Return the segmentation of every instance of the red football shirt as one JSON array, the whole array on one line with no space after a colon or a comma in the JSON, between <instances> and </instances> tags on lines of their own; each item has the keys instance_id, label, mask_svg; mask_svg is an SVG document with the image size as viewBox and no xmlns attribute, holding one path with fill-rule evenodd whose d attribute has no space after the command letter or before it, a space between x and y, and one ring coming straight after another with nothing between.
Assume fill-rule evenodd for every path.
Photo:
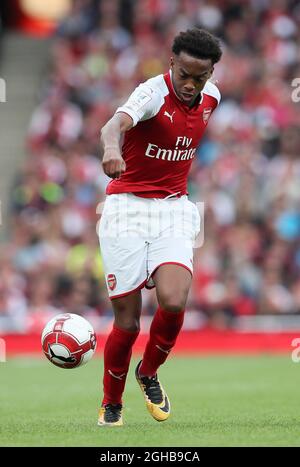
<instances>
[{"instance_id":1,"label":"red football shirt","mask_svg":"<svg viewBox=\"0 0 300 467\"><path fill-rule=\"evenodd\" d=\"M159 75L146 81L138 86L124 105L118 108L116 112L124 112L131 116L134 127L125 133L122 149L122 156L126 163L126 170L119 179L111 180L107 187L106 194L129 193L144 197L163 198L172 194L182 195L187 194L187 179L190 167L210 116L220 101L220 94L218 88L212 83L208 81L201 93L200 97L192 108L180 101L175 92L172 84L171 71L164 75Z\"/></svg>"}]
</instances>

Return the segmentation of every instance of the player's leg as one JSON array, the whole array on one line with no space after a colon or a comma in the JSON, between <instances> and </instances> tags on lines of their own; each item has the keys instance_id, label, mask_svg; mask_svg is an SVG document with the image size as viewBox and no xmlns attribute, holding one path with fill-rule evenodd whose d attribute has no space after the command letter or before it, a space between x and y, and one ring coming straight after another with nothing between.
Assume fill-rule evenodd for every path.
<instances>
[{"instance_id":1,"label":"player's leg","mask_svg":"<svg viewBox=\"0 0 300 467\"><path fill-rule=\"evenodd\" d=\"M164 421L170 416L170 402L167 395L158 379L157 373L158 367L164 363L175 343L183 323L185 306L192 278L191 272L180 265L170 264L164 264L157 269L153 276L153 281L156 287L157 297L159 305L152 322L150 329L150 336L142 360L137 367L136 372L136 378L144 394L148 410L155 419L159 421Z\"/></svg>"},{"instance_id":2,"label":"player's leg","mask_svg":"<svg viewBox=\"0 0 300 467\"><path fill-rule=\"evenodd\" d=\"M155 204L160 211L159 234L149 243L148 258L148 270L149 274L146 287L150 288L154 285L156 289L159 306L151 325L149 338L142 360L136 370L136 376L144 395L147 407L152 416L159 421L166 420L170 413L170 404L168 398L157 377L157 371L160 365L165 361L174 345L183 323L185 306L192 278L193 268L193 250L194 240L200 229L200 218L196 206L183 196L178 200L164 200Z\"/></svg>"},{"instance_id":3,"label":"player's leg","mask_svg":"<svg viewBox=\"0 0 300 467\"><path fill-rule=\"evenodd\" d=\"M139 331L139 321L141 310L141 289L146 281L147 273L146 267L147 243L139 234L139 228L135 197L124 194L107 196L99 227L99 235L101 251L104 267L108 293L111 300L115 318L112 330L106 341L104 353L104 375L103 379L104 395L99 416L99 425L122 425L122 398L131 355L131 350Z\"/></svg>"},{"instance_id":4,"label":"player's leg","mask_svg":"<svg viewBox=\"0 0 300 467\"><path fill-rule=\"evenodd\" d=\"M114 404L122 403L122 396L124 388L132 351L132 347L139 333L140 326L139 326L141 310L141 290L124 297L112 300L112 304L115 318L112 330L106 342L104 352L104 393L103 404L109 403Z\"/></svg>"},{"instance_id":5,"label":"player's leg","mask_svg":"<svg viewBox=\"0 0 300 467\"><path fill-rule=\"evenodd\" d=\"M152 376L156 373L159 366L164 363L174 345L183 324L185 306L192 279L191 272L181 265L169 264L164 264L159 267L153 276L153 281L156 287L156 292L159 306L156 312L150 328L150 338L147 344L139 374Z\"/></svg>"},{"instance_id":6,"label":"player's leg","mask_svg":"<svg viewBox=\"0 0 300 467\"><path fill-rule=\"evenodd\" d=\"M113 299L112 304L115 318L112 330L107 339L104 350L104 374L103 381L104 395L100 410L98 424L101 425L114 425L118 426L122 425L122 397L124 390L132 352L132 347L139 333L140 325L141 303L141 291L139 290L124 297Z\"/></svg>"},{"instance_id":7,"label":"player's leg","mask_svg":"<svg viewBox=\"0 0 300 467\"><path fill-rule=\"evenodd\" d=\"M163 221L161 227L161 234L149 246L148 264L150 275L150 283L153 282L156 290L159 307L153 319L150 331L150 338L143 357L140 373L146 376L153 376L160 365L164 362L175 343L183 323L185 306L192 280L193 268L193 252L194 242L200 230L201 221L197 207L185 197L178 199L163 200L158 206L161 211ZM146 287L150 285L148 281Z\"/></svg>"}]
</instances>

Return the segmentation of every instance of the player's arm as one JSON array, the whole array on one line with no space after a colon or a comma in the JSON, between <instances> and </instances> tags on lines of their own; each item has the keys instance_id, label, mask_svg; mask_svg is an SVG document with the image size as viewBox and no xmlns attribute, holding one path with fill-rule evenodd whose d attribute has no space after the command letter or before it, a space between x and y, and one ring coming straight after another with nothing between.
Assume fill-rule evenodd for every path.
<instances>
[{"instance_id":1,"label":"player's arm","mask_svg":"<svg viewBox=\"0 0 300 467\"><path fill-rule=\"evenodd\" d=\"M105 125L101 131L101 136L100 140L103 150L102 166L105 174L112 178L119 178L126 168L125 162L121 156L120 143L121 136L127 131L133 127L133 120L129 115L123 112L117 112Z\"/></svg>"},{"instance_id":2,"label":"player's arm","mask_svg":"<svg viewBox=\"0 0 300 467\"><path fill-rule=\"evenodd\" d=\"M122 135L134 126L140 121L147 120L157 114L164 100L160 92L157 91L146 83L142 83L132 93L125 104L118 108L114 116L106 124L102 129L101 134L101 142L104 154L102 162L104 172L111 178L119 178L126 168L125 163L121 155L120 146L120 140Z\"/></svg>"}]
</instances>

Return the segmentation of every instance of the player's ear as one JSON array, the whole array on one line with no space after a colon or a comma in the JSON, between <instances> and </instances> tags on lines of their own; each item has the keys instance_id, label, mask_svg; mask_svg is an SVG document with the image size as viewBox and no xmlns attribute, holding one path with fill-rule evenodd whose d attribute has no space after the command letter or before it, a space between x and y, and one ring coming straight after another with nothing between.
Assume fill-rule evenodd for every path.
<instances>
[{"instance_id":1,"label":"player's ear","mask_svg":"<svg viewBox=\"0 0 300 467\"><path fill-rule=\"evenodd\" d=\"M172 69L174 65L174 58L175 57L171 56L170 61L170 68Z\"/></svg>"}]
</instances>

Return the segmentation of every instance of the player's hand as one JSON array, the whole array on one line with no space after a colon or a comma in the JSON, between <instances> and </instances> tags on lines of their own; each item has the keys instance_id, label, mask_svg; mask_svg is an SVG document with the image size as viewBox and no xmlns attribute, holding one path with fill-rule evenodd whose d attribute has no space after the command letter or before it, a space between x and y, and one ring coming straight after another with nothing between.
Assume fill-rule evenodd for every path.
<instances>
[{"instance_id":1,"label":"player's hand","mask_svg":"<svg viewBox=\"0 0 300 467\"><path fill-rule=\"evenodd\" d=\"M121 174L125 172L126 168L126 166L125 162L121 156L120 153L118 149L106 149L102 160L102 166L105 174L111 178L116 179L120 178Z\"/></svg>"}]
</instances>

